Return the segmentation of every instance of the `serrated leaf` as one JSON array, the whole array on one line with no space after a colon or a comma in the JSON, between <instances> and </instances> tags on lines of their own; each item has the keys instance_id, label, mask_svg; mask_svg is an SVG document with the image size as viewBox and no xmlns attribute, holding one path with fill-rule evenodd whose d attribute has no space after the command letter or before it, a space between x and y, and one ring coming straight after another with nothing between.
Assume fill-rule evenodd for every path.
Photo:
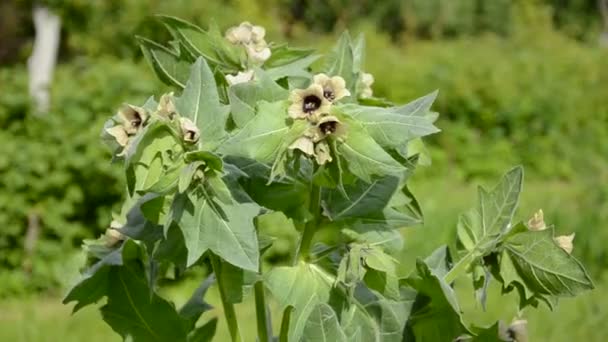
<instances>
[{"instance_id":1,"label":"serrated leaf","mask_svg":"<svg viewBox=\"0 0 608 342\"><path fill-rule=\"evenodd\" d=\"M419 107L397 107L387 108L363 106L352 104L347 104L339 107L344 113L359 121L366 129L376 142L382 146L389 148L399 148L404 146L409 141L421 137L436 133L440 131L437 127L433 125L434 119L428 116L422 115L415 111L422 109ZM410 108L411 112L406 109Z\"/></svg>"},{"instance_id":2,"label":"serrated leaf","mask_svg":"<svg viewBox=\"0 0 608 342\"><path fill-rule=\"evenodd\" d=\"M260 103L256 114L242 129L232 136L220 147L219 151L224 154L248 158L264 163L270 163L275 161L281 151L287 147L284 139L290 131L287 121L286 103L282 101L271 103L265 101Z\"/></svg>"},{"instance_id":3,"label":"serrated leaf","mask_svg":"<svg viewBox=\"0 0 608 342\"><path fill-rule=\"evenodd\" d=\"M583 267L576 259L559 247L553 238L553 229L547 229L542 231L528 231L513 235L505 243L506 256L511 259L520 278L527 288L539 294L554 296L574 296L582 292L594 288L593 283Z\"/></svg>"},{"instance_id":4,"label":"serrated leaf","mask_svg":"<svg viewBox=\"0 0 608 342\"><path fill-rule=\"evenodd\" d=\"M348 169L356 176L368 183L372 182L372 175L384 176L388 175L399 176L405 172L406 168L394 159L385 151L368 135L362 129L352 126L349 129L348 135L345 141L338 145L338 151L347 163Z\"/></svg>"},{"instance_id":5,"label":"serrated leaf","mask_svg":"<svg viewBox=\"0 0 608 342\"><path fill-rule=\"evenodd\" d=\"M346 336L340 325L336 314L330 306L324 303L318 303L312 310L308 318L303 331L301 341L320 342L346 342L347 340Z\"/></svg>"},{"instance_id":6,"label":"serrated leaf","mask_svg":"<svg viewBox=\"0 0 608 342\"><path fill-rule=\"evenodd\" d=\"M275 82L264 72L260 68L256 72L257 80L250 82L242 83L231 86L228 91L228 96L230 101L231 113L232 118L237 127L242 128L250 122L256 116L256 107L259 101L273 102L284 101L288 96L288 92ZM286 108L284 114L280 117L287 120Z\"/></svg>"},{"instance_id":7,"label":"serrated leaf","mask_svg":"<svg viewBox=\"0 0 608 342\"><path fill-rule=\"evenodd\" d=\"M190 342L208 342L212 341L215 334L216 329L217 325L217 318L213 318L202 326L198 327L189 334L187 341Z\"/></svg>"},{"instance_id":8,"label":"serrated leaf","mask_svg":"<svg viewBox=\"0 0 608 342\"><path fill-rule=\"evenodd\" d=\"M189 76L190 70L190 62L178 52L169 49L148 39L141 37L137 37L139 41L141 49L144 55L161 81L169 85L173 85L183 89Z\"/></svg>"},{"instance_id":9,"label":"serrated leaf","mask_svg":"<svg viewBox=\"0 0 608 342\"><path fill-rule=\"evenodd\" d=\"M395 192L399 183L399 178L388 176L382 178L375 179L371 183L367 183L361 180L357 180L354 184L345 186L344 189L344 194L336 191L329 191L324 193L323 200L325 212L332 221L348 218L353 218L364 217L384 209Z\"/></svg>"},{"instance_id":10,"label":"serrated leaf","mask_svg":"<svg viewBox=\"0 0 608 342\"><path fill-rule=\"evenodd\" d=\"M177 196L174 205L174 220L179 226L183 234L188 252L188 258L187 265L189 266L196 262L205 251L210 250L228 262L238 267L255 272L258 270L259 252L253 219L259 212L259 207L252 203L241 203L227 204L217 202L200 188L196 191Z\"/></svg>"},{"instance_id":11,"label":"serrated leaf","mask_svg":"<svg viewBox=\"0 0 608 342\"><path fill-rule=\"evenodd\" d=\"M206 302L205 303L204 297L207 291L215 282L215 277L212 273L204 280L194 292L188 301L183 305L179 311L179 313L182 317L191 322L191 326L193 326L203 313L214 308Z\"/></svg>"},{"instance_id":12,"label":"serrated leaf","mask_svg":"<svg viewBox=\"0 0 608 342\"><path fill-rule=\"evenodd\" d=\"M469 332L464 324L460 315L460 309L453 289L424 262L417 259L416 273L404 281L418 292L408 323L408 328L413 335L416 341L452 341L457 337Z\"/></svg>"},{"instance_id":13,"label":"serrated leaf","mask_svg":"<svg viewBox=\"0 0 608 342\"><path fill-rule=\"evenodd\" d=\"M109 282L113 285L108 287L108 302L101 309L102 317L112 328L124 338L128 336L134 341L186 341L187 335L187 321L182 318L171 304L150 290L146 280L143 268L135 262L129 262L120 267L113 268L110 273Z\"/></svg>"}]
</instances>

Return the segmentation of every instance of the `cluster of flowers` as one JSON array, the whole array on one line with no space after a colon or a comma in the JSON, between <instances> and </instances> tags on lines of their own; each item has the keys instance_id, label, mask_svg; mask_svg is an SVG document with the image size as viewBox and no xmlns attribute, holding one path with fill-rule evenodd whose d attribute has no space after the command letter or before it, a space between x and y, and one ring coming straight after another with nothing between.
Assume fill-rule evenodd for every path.
<instances>
[{"instance_id":1,"label":"cluster of flowers","mask_svg":"<svg viewBox=\"0 0 608 342\"><path fill-rule=\"evenodd\" d=\"M308 120L309 126L302 136L297 139L289 148L292 150L298 150L308 156L314 157L317 163L321 165L332 161L329 145L326 138L331 136L337 139L342 139L346 133L346 128L337 117L329 114L331 109L332 104L347 96L351 95L349 91L346 87L344 79L338 76L330 77L324 74L318 74L313 77L313 82L307 89L296 89L291 92L290 99L291 104L288 109L288 113L291 118L295 120Z\"/></svg>"},{"instance_id":2,"label":"cluster of flowers","mask_svg":"<svg viewBox=\"0 0 608 342\"><path fill-rule=\"evenodd\" d=\"M264 38L266 33L265 29L261 26L253 25L248 22L242 22L239 26L233 27L227 30L225 37L229 42L236 45L240 45L244 47L249 61L254 65L262 65L265 61L269 59L271 55L271 51L267 43ZM253 69L247 69L249 70L239 72L235 75L227 75L226 78L229 85L247 82L253 79L254 75Z\"/></svg>"},{"instance_id":3,"label":"cluster of flowers","mask_svg":"<svg viewBox=\"0 0 608 342\"><path fill-rule=\"evenodd\" d=\"M547 229L547 227L544 221L544 215L542 209L540 209L530 218L527 224L529 229L532 231L541 231ZM559 246L569 254L571 254L573 250L573 241L575 237L575 233L568 235L564 235L555 237L554 239Z\"/></svg>"},{"instance_id":4,"label":"cluster of flowers","mask_svg":"<svg viewBox=\"0 0 608 342\"><path fill-rule=\"evenodd\" d=\"M116 156L124 156L127 152L133 137L149 123L151 117L155 117L161 120L176 120L178 121L183 141L188 144L193 144L199 141L200 134L199 129L190 119L178 116L174 103L173 93L169 93L161 96L156 112L151 112L144 108L128 104L122 106L114 118L115 125L106 129L107 134L111 135L122 149Z\"/></svg>"}]
</instances>

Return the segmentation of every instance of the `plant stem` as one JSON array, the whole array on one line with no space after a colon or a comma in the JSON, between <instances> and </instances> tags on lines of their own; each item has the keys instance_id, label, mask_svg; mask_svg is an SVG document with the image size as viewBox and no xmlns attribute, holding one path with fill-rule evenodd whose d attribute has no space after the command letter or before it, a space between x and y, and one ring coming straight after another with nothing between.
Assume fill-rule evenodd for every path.
<instances>
[{"instance_id":1,"label":"plant stem","mask_svg":"<svg viewBox=\"0 0 608 342\"><path fill-rule=\"evenodd\" d=\"M280 330L279 338L279 342L288 342L289 328L291 313L293 311L293 307L289 306L283 311L283 315Z\"/></svg>"},{"instance_id":2,"label":"plant stem","mask_svg":"<svg viewBox=\"0 0 608 342\"><path fill-rule=\"evenodd\" d=\"M306 223L304 229L303 233L298 250L298 255L300 260L307 260L309 257L310 249L313 238L316 231L320 213L320 199L321 191L320 187L313 184L311 184L311 195L309 209L313 217L311 220Z\"/></svg>"},{"instance_id":3,"label":"plant stem","mask_svg":"<svg viewBox=\"0 0 608 342\"><path fill-rule=\"evenodd\" d=\"M461 273L466 271L470 264L474 259L476 255L474 250L467 254L456 263L444 277L444 281L448 284L452 282L461 275Z\"/></svg>"},{"instance_id":4,"label":"plant stem","mask_svg":"<svg viewBox=\"0 0 608 342\"><path fill-rule=\"evenodd\" d=\"M238 342L242 341L234 307L232 303L228 301L223 282L221 275L221 265L219 257L212 253L210 253L210 258L212 265L216 278L218 285L225 316L231 337L233 342Z\"/></svg>"},{"instance_id":5,"label":"plant stem","mask_svg":"<svg viewBox=\"0 0 608 342\"><path fill-rule=\"evenodd\" d=\"M263 342L269 342L269 326L267 318L268 314L265 299L264 285L262 281L255 282L254 288L256 315L258 335L258 341Z\"/></svg>"}]
</instances>

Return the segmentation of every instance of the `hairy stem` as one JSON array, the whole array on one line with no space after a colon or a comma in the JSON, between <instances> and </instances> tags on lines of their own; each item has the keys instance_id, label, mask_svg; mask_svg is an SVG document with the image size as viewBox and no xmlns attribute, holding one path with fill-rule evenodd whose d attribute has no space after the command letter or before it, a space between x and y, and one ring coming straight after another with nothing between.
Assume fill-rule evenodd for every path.
<instances>
[{"instance_id":1,"label":"hairy stem","mask_svg":"<svg viewBox=\"0 0 608 342\"><path fill-rule=\"evenodd\" d=\"M264 285L262 281L255 282L254 289L256 314L258 337L258 341L263 342L269 342L269 337L270 326L268 320L268 312L265 299Z\"/></svg>"},{"instance_id":2,"label":"hairy stem","mask_svg":"<svg viewBox=\"0 0 608 342\"><path fill-rule=\"evenodd\" d=\"M223 280L221 276L221 265L219 257L212 253L210 253L210 258L214 272L215 273L219 289L225 316L231 337L233 342L241 342L241 336L235 312L234 305L228 301L224 286Z\"/></svg>"},{"instance_id":3,"label":"hairy stem","mask_svg":"<svg viewBox=\"0 0 608 342\"><path fill-rule=\"evenodd\" d=\"M303 233L298 250L298 255L300 260L307 260L309 257L311 244L316 230L319 219L320 211L320 196L321 194L320 187L313 184L311 184L311 196L309 209L313 217L311 220L306 223L304 229Z\"/></svg>"}]
</instances>

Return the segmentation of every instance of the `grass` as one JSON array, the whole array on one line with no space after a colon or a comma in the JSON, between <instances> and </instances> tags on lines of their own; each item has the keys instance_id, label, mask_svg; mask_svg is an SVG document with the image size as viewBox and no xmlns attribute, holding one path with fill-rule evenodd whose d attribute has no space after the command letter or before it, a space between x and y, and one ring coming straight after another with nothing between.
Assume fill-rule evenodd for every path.
<instances>
[{"instance_id":1,"label":"grass","mask_svg":"<svg viewBox=\"0 0 608 342\"><path fill-rule=\"evenodd\" d=\"M71 306L61 305L59 297L47 296L33 296L29 297L0 300L0 341L24 341L28 342L57 341L69 342L74 341L120 341L119 337L103 322L96 308L89 306L71 317ZM459 213L475 204L475 186L454 180L453 177L445 176L431 182L425 179L414 181L412 188L419 198L427 219L424 227L405 229L406 246L401 256L401 272L406 275L412 268L415 257L423 257L442 243L448 243L453 240L455 223ZM562 299L555 312L550 312L547 308L527 309L522 315L529 320L530 341L603 341L608 334L608 309L604 306L608 304L605 294L608 290L608 276L601 277L601 265L594 274L597 289L574 299ZM591 227L575 225L586 220L575 221L577 215L586 215L577 204L586 203L582 197L588 193L578 185L555 182L536 182L526 183L518 217L523 220L539 207L545 209L547 221L554 222L553 217L568 226L558 226L557 230L562 234L573 230L580 232ZM487 313L482 310L471 295L470 285L459 280L456 287L460 297L466 321L489 325L498 319L509 321L517 315L516 298L500 296L498 286L491 286ZM244 334L244 341L255 341L255 316L252 297L236 307L242 331L250 334ZM220 316L220 320L216 337L216 341L230 341L224 321L218 294L213 288L206 299L216 308L210 313L206 313L204 317ZM167 289L165 294L179 304L183 303L197 284L193 282L186 283ZM279 312L274 308L273 323L276 333L280 319ZM575 242L575 254L582 252Z\"/></svg>"}]
</instances>

